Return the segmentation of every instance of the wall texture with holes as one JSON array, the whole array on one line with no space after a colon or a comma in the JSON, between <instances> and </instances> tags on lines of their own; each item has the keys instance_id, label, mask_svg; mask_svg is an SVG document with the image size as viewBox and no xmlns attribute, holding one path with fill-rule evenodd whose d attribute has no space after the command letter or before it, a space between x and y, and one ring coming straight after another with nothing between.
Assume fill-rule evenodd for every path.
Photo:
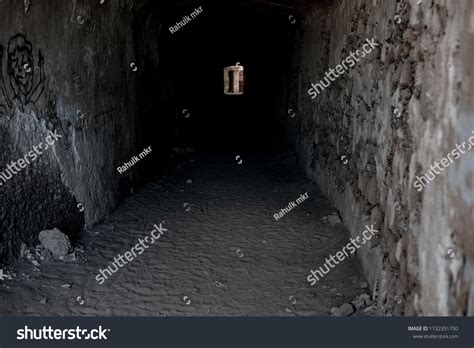
<instances>
[{"instance_id":1,"label":"wall texture with holes","mask_svg":"<svg viewBox=\"0 0 474 348\"><path fill-rule=\"evenodd\" d=\"M51 0L33 1L26 8L23 1L2 0L0 4L0 29L1 77L5 88L0 88L0 171L4 170L10 162L22 158L36 145L44 141L49 129L63 136L54 147L47 150L34 162L0 187L0 264L8 263L18 256L21 243L36 245L38 232L44 229L56 227L71 236L77 234L82 228L97 221L114 208L120 195L118 182L129 174L119 175L115 168L128 160L135 151L134 96L134 73L130 68L133 52L130 14L112 2L60 1ZM79 203L83 203L84 211L80 211Z\"/></svg>"},{"instance_id":2,"label":"wall texture with holes","mask_svg":"<svg viewBox=\"0 0 474 348\"><path fill-rule=\"evenodd\" d=\"M297 149L300 162L308 176L315 181L341 212L344 222L354 237L360 234L365 224L374 223L380 230L380 237L362 248L359 255L371 287L378 298L379 312L383 313L390 308L397 314L442 315L474 315L474 208L473 151L466 153L443 172L420 193L413 185L416 176L421 176L430 166L474 134L474 100L467 76L473 76L472 60L474 43L473 3L469 0L451 1L442 0L424 1L359 0L355 1L337 1L329 11L314 10L301 27L296 49L299 53L293 63L294 88L300 93L289 102L297 106L300 119ZM381 45L333 83L312 101L307 90L353 51L361 48L366 39L374 38Z\"/></svg>"}]
</instances>

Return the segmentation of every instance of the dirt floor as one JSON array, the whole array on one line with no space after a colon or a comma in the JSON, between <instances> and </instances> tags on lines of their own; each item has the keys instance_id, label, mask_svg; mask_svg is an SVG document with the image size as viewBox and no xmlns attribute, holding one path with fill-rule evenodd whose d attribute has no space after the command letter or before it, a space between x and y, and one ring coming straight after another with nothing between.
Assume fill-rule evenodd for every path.
<instances>
[{"instance_id":1,"label":"dirt floor","mask_svg":"<svg viewBox=\"0 0 474 348\"><path fill-rule=\"evenodd\" d=\"M310 270L322 266L325 258L337 251L348 242L349 234L341 223L333 225L322 218L335 212L313 183L307 180L299 169L293 156L287 154L269 159L241 157L241 164L233 156L189 156L181 160L174 170L135 190L109 219L87 231L78 245L76 261L43 260L39 266L34 266L28 258L21 260L7 270L14 278L0 281L0 315L74 315L153 316L182 315L186 316L227 315L279 316L290 315L329 315L331 308L350 302L364 291L364 280L357 258L352 257L340 264L313 287L306 280ZM120 269L101 286L95 279L100 269L105 269L119 253L124 254L152 231L153 225L162 223L167 232L132 262ZM276 222L273 215L306 192L309 198Z\"/></svg>"}]
</instances>

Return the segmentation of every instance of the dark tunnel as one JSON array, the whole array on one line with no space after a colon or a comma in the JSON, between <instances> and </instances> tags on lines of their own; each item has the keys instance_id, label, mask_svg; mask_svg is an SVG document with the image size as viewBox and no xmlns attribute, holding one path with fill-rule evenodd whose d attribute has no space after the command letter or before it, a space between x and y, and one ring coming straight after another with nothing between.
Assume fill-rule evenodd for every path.
<instances>
[{"instance_id":1,"label":"dark tunnel","mask_svg":"<svg viewBox=\"0 0 474 348\"><path fill-rule=\"evenodd\" d=\"M149 21L162 19L157 40L159 52L148 52L143 65L147 72L139 86L139 105L149 106L139 117L139 121L145 130L147 141L160 149L171 145L218 152L225 151L271 152L289 148L289 142L285 136L284 125L278 117L279 97L284 76L287 71L292 52L291 47L292 34L281 15L273 10L266 13L264 7L259 9L251 4L230 6L218 5L209 6L185 27L192 30L179 30L172 34L168 29L181 19L183 13L192 13L195 7L181 8L150 17ZM223 68L239 63L244 67L244 95L224 95L222 78ZM163 105L157 105L156 100L161 93L167 93ZM161 129L163 136L161 140L152 132L146 130ZM150 60L149 55L156 55L157 64Z\"/></svg>"},{"instance_id":2,"label":"dark tunnel","mask_svg":"<svg viewBox=\"0 0 474 348\"><path fill-rule=\"evenodd\" d=\"M473 191L474 106L472 97L473 1L361 0L237 0L222 2L207 0L100 0L23 2L0 0L0 148L0 315L209 316L465 316L474 314Z\"/></svg>"}]
</instances>

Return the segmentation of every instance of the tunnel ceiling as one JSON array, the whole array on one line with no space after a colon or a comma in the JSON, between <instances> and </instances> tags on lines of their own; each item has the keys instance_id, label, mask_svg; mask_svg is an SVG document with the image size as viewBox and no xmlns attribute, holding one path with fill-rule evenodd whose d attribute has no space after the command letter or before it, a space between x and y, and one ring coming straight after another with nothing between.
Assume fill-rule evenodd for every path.
<instances>
[{"instance_id":1,"label":"tunnel ceiling","mask_svg":"<svg viewBox=\"0 0 474 348\"><path fill-rule=\"evenodd\" d=\"M201 0L124 0L129 7L133 10L141 13L145 15L155 14L161 10L163 11L177 9L181 7L201 6L223 6L227 7L238 6L243 6L264 7L264 8L282 11L295 11L302 12L313 6L326 7L336 0L226 0L226 2L210 0L205 1Z\"/></svg>"}]
</instances>

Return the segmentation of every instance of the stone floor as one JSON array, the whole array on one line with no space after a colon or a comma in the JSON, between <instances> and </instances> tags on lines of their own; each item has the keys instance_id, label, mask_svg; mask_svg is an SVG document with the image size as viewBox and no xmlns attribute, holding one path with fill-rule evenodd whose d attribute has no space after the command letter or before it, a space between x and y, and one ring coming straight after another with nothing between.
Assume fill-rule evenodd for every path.
<instances>
[{"instance_id":1,"label":"stone floor","mask_svg":"<svg viewBox=\"0 0 474 348\"><path fill-rule=\"evenodd\" d=\"M280 316L303 315L329 315L331 308L349 302L362 293L364 280L357 258L353 257L340 264L313 287L306 280L310 270L322 265L325 258L347 244L349 236L342 224L331 225L324 216L335 213L328 200L321 195L314 184L306 179L299 169L293 156L287 154L267 159L242 156L240 165L233 156L191 156L184 158L166 174L135 190L109 219L87 231L80 242L85 249L76 262L44 261L37 267L27 260L21 260L7 270L13 275L13 279L0 281L0 315L79 315L146 316L183 315L187 316L226 315ZM131 249L142 238L149 235L154 225L164 221L163 225L167 230L157 242L101 285L95 279L100 269L106 268L114 257ZM307 191L309 198L277 222L272 216Z\"/></svg>"}]
</instances>

